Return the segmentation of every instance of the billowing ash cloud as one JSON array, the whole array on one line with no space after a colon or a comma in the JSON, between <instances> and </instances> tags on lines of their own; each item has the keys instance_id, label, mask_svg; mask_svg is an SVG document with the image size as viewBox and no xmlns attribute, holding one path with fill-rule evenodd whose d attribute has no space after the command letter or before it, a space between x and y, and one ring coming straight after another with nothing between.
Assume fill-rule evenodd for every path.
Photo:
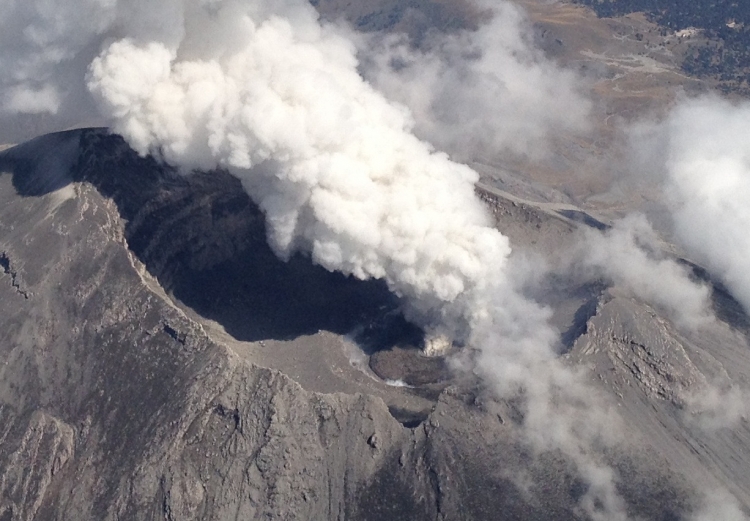
<instances>
[{"instance_id":1,"label":"billowing ash cloud","mask_svg":"<svg viewBox=\"0 0 750 521\"><path fill-rule=\"evenodd\" d=\"M443 324L454 321L456 329L469 322L471 305L450 305L485 287L494 273L501 274L509 249L507 240L491 227L482 207L474 198L473 187L477 175L412 137L408 114L389 103L358 76L351 43L319 25L311 8L294 7L294 22L269 13L239 14L233 11L241 5L230 3L228 7L195 22L224 34L223 42L208 50L188 34L182 47L175 49L158 42L116 41L91 65L89 85L113 120L113 126L142 154L157 149L169 161L190 167L224 166L237 175L267 216L270 244L282 258L297 250L309 251L317 264L362 278L383 278L428 321Z\"/></svg>"},{"instance_id":2,"label":"billowing ash cloud","mask_svg":"<svg viewBox=\"0 0 750 521\"><path fill-rule=\"evenodd\" d=\"M413 118L406 110L387 101L360 77L355 47L334 26L320 24L312 7L304 1L174 0L154 4L143 1L89 0L85 3L14 2L4 13L4 54L0 79L6 98L1 109L8 115L87 110L89 92L108 121L141 153L155 152L187 169L223 166L237 174L268 217L270 243L282 258L297 250L309 251L318 264L363 278L383 278L410 303L414 318L465 340L491 288L506 286L504 267L509 250L508 241L494 230L472 192L477 175L413 136ZM559 84L561 92L572 92L571 77L554 68L526 44L518 10L500 2L498 21L475 35L463 34L436 43L441 52L420 58L436 71L432 81L458 90L458 77L468 70L478 88L457 91L467 111L478 94L491 86L492 100L521 108L515 124L493 122L490 136L508 127L518 139L498 138L506 147L513 142L524 148L544 133L536 116L522 133L518 131L533 109L559 123L564 120L558 108L538 107ZM462 46L489 50L476 59L462 56ZM527 82L545 86L540 95L528 98ZM464 66L450 68L445 60L464 60ZM86 78L85 92L75 89ZM417 73L415 57L408 68ZM519 113L504 106L503 113ZM449 96L448 90L431 97Z\"/></svg>"},{"instance_id":3,"label":"billowing ash cloud","mask_svg":"<svg viewBox=\"0 0 750 521\"><path fill-rule=\"evenodd\" d=\"M538 338L538 313L505 316L526 305L493 296L513 292L504 271L509 248L507 240L494 229L472 191L477 175L414 137L411 114L389 102L361 78L354 46L333 26L320 25L315 12L306 2L245 2L229 0L207 4L186 2L182 14L168 20L184 21L184 33L167 25L163 33L115 40L93 61L88 74L88 86L117 130L141 153L157 151L167 160L189 168L223 166L237 175L268 216L270 244L282 258L297 250L310 252L315 263L363 278L384 278L393 290L406 299L415 318L455 338L466 341L470 332L490 328L486 314L507 337L548 347L548 338ZM508 28L517 26L516 11L509 8L502 13ZM516 50L524 48L517 28L509 34ZM542 65L517 62L515 68L543 71Z\"/></svg>"},{"instance_id":4,"label":"billowing ash cloud","mask_svg":"<svg viewBox=\"0 0 750 521\"><path fill-rule=\"evenodd\" d=\"M549 153L546 144L549 135L561 132L582 132L588 129L590 102L584 95L582 81L571 72L560 68L531 43L532 32L522 10L508 2L480 2L496 16L475 30L465 30L448 34L436 31L431 33L416 47L403 35L375 36L363 39L363 52L367 58L364 69L367 78L390 98L406 105L416 117L416 134L458 157L473 158L477 153L494 155L511 153L538 159Z\"/></svg>"}]
</instances>

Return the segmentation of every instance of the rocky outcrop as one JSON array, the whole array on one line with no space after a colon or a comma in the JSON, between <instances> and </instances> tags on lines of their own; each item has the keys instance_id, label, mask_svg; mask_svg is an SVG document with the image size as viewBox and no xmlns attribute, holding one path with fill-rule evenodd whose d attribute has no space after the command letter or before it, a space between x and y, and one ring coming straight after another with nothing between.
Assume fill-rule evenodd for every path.
<instances>
[{"instance_id":1,"label":"rocky outcrop","mask_svg":"<svg viewBox=\"0 0 750 521\"><path fill-rule=\"evenodd\" d=\"M0 407L0 419L3 426L2 446L3 452L0 456L1 468L5 469L0 476L0 497L4 498L0 511L0 518L30 520L35 518L53 480L62 471L73 456L74 448L74 431L70 426L44 413L33 413L27 422L21 421L7 405Z\"/></svg>"}]
</instances>

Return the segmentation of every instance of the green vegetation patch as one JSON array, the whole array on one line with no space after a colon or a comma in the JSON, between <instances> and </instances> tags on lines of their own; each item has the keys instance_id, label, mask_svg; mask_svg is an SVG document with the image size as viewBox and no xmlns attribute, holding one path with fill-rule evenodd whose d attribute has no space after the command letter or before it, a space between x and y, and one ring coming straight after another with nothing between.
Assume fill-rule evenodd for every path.
<instances>
[{"instance_id":1,"label":"green vegetation patch","mask_svg":"<svg viewBox=\"0 0 750 521\"><path fill-rule=\"evenodd\" d=\"M599 17L614 17L639 12L645 13L648 18L662 27L662 35L694 28L700 30L705 38L700 38L698 42L690 44L681 67L685 72L694 76L718 80L723 90L750 94L750 2L746 0L572 0L576 3L591 7Z\"/></svg>"}]
</instances>

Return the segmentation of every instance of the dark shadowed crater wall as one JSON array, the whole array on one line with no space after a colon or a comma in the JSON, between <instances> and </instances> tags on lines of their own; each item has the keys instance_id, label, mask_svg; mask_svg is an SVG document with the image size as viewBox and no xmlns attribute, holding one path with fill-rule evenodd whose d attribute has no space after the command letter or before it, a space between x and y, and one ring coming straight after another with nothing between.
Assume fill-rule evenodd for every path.
<instances>
[{"instance_id":1,"label":"dark shadowed crater wall","mask_svg":"<svg viewBox=\"0 0 750 521\"><path fill-rule=\"evenodd\" d=\"M85 131L81 137L83 153L74 169L74 179L92 183L103 195L113 198L125 222L127 244L165 289L198 313L223 325L227 332L239 340L289 339L316 332L321 329L341 334L352 333L359 325L364 341L377 347L406 338L419 342L419 332L407 324L398 311L399 302L382 281L362 281L313 265L307 257L298 254L286 262L279 260L267 245L263 215L247 195L236 178L221 171L184 176L150 158L139 158L120 137Z\"/></svg>"}]
</instances>

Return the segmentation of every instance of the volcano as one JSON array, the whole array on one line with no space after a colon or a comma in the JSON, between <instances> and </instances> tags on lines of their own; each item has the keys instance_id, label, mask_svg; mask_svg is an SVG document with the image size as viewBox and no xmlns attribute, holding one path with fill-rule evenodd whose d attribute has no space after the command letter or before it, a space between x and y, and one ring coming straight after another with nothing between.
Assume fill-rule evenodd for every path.
<instances>
[{"instance_id":1,"label":"volcano","mask_svg":"<svg viewBox=\"0 0 750 521\"><path fill-rule=\"evenodd\" d=\"M218 172L181 176L168 166L135 154L122 139L101 128L48 135L8 150L2 156L2 347L2 513L6 519L79 518L272 519L583 519L577 503L588 485L561 452L532 452L523 440L523 413L516 402L494 399L480 380L451 370L448 363L421 354L422 332L402 319L399 300L379 282L358 280L321 269L302 256L280 262L266 246L263 217L233 177ZM695 487L724 485L743 498L749 485L742 448L748 442L746 424L710 437L682 416L679 388L699 382L728 359L739 373L749 357L742 339L749 329L726 292L715 291L715 304L727 317L710 336L685 337L647 305L604 285L575 287L558 287L555 320L568 331L565 362L587 368L591 382L616 401L627 422L627 442L616 450L603 448L597 456L621 472L617 485L631 515L649 519L677 519L697 508ZM584 222L493 193L485 197L495 210L498 226L552 246Z\"/></svg>"},{"instance_id":2,"label":"volcano","mask_svg":"<svg viewBox=\"0 0 750 521\"><path fill-rule=\"evenodd\" d=\"M747 204L746 104L704 94L714 86L729 88L743 80L689 76L684 67L719 47L708 30L677 31L637 12L604 19L578 2L352 1L180 0L150 4L90 1L87 9L62 0L57 5L13 4L0 18L4 48L0 73L0 139L21 144L0 146L0 521L80 519L427 521L536 520L742 520L750 510L750 380L750 332L742 255ZM745 26L733 19L720 41L733 42Z\"/></svg>"}]
</instances>

